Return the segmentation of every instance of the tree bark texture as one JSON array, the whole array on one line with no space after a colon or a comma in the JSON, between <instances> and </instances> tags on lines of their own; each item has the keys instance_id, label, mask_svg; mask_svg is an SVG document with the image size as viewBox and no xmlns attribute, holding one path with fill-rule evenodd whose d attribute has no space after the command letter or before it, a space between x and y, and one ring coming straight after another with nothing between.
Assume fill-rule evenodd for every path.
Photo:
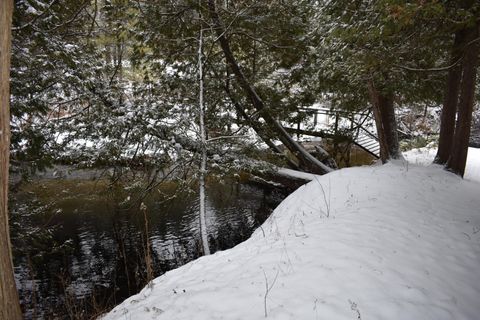
<instances>
[{"instance_id":1,"label":"tree bark texture","mask_svg":"<svg viewBox=\"0 0 480 320\"><path fill-rule=\"evenodd\" d=\"M469 142L473 108L475 95L476 78L478 63L478 58L480 51L480 45L478 38L480 35L480 23L477 22L476 26L466 31L466 47L462 65L462 76L460 88L460 94L458 106L458 115L456 124L453 144L451 154L446 166L447 170L451 171L463 177L465 170Z\"/></svg>"},{"instance_id":2,"label":"tree bark texture","mask_svg":"<svg viewBox=\"0 0 480 320\"><path fill-rule=\"evenodd\" d=\"M203 96L204 92L203 71L203 62L202 58L203 52L203 30L200 28L199 39L198 57L199 87L199 121L201 145L202 145L201 154L201 161L199 171L199 218L201 242L204 255L209 255L210 253L207 228L206 223L206 195L205 177L207 169L207 155L206 134L204 118L205 113Z\"/></svg>"},{"instance_id":3,"label":"tree bark texture","mask_svg":"<svg viewBox=\"0 0 480 320\"><path fill-rule=\"evenodd\" d=\"M8 211L8 184L9 162L10 134L9 89L10 58L11 40L11 27L13 7L13 0L0 0L0 183L1 187L0 196L0 319L11 320L22 319L22 315L15 283L13 269L11 247L9 234Z\"/></svg>"},{"instance_id":4,"label":"tree bark texture","mask_svg":"<svg viewBox=\"0 0 480 320\"><path fill-rule=\"evenodd\" d=\"M320 174L324 174L332 171L332 169L322 163L308 152L290 136L280 123L271 116L263 101L259 96L254 88L249 82L238 64L232 52L225 34L226 30L224 29L221 21L216 9L215 0L209 0L208 4L213 26L217 34L220 45L224 53L225 57L237 80L240 86L257 111L258 111L269 127L276 135L279 140L284 144L286 148L290 150L299 161L302 168L310 172Z\"/></svg>"},{"instance_id":5,"label":"tree bark texture","mask_svg":"<svg viewBox=\"0 0 480 320\"><path fill-rule=\"evenodd\" d=\"M373 81L369 81L368 88L370 98L372 105L380 146L380 158L383 164L384 163L391 159L397 159L401 158L395 114L393 99L393 94L386 94L381 92L374 86Z\"/></svg>"},{"instance_id":6,"label":"tree bark texture","mask_svg":"<svg viewBox=\"0 0 480 320\"><path fill-rule=\"evenodd\" d=\"M449 69L446 84L444 101L442 110L438 150L434 162L438 164L445 165L447 162L451 153L455 127L455 119L457 111L458 98L461 79L462 67L460 61L463 55L464 39L464 33L461 31L456 32L451 54L451 62L453 67Z\"/></svg>"}]
</instances>

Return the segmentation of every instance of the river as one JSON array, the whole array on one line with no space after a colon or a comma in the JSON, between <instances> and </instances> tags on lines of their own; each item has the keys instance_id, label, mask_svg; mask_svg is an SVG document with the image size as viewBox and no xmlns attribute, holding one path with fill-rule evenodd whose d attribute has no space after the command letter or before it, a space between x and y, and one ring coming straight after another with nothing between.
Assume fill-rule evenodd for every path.
<instances>
[{"instance_id":1,"label":"river","mask_svg":"<svg viewBox=\"0 0 480 320\"><path fill-rule=\"evenodd\" d=\"M137 199L141 188L123 184L112 184L110 179L98 179L98 171L64 171L64 175L51 171L21 185L11 196L11 234L14 251L15 274L25 319L90 319L106 311L146 285L151 278L191 261L199 256L198 213L198 200L195 183L186 186L176 181L166 181L152 189L145 198ZM288 194L287 190L267 188L243 182L236 178L209 178L207 182L207 225L210 247L213 252L230 248L243 241L268 217L273 210Z\"/></svg>"}]
</instances>

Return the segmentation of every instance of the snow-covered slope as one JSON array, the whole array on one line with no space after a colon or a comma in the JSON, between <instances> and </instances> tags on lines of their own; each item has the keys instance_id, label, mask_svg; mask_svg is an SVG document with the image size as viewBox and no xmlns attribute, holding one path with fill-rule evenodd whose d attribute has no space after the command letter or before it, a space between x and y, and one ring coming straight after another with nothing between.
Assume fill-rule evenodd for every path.
<instances>
[{"instance_id":1,"label":"snow-covered slope","mask_svg":"<svg viewBox=\"0 0 480 320\"><path fill-rule=\"evenodd\" d=\"M209 319L338 319L402 319L468 319L475 320L480 318L480 183L462 179L435 166L425 167L399 162L381 166L343 169L315 179L295 192L282 203L262 227L257 230L250 239L232 249L199 259L157 278L139 294L128 299L109 313L104 319Z\"/></svg>"},{"instance_id":2,"label":"snow-covered slope","mask_svg":"<svg viewBox=\"0 0 480 320\"><path fill-rule=\"evenodd\" d=\"M468 151L467 163L465 173L465 179L469 180L480 181L480 148L469 148ZM410 162L415 164L428 165L432 162L436 154L437 150L436 148L427 148L414 149L404 153L404 157Z\"/></svg>"}]
</instances>

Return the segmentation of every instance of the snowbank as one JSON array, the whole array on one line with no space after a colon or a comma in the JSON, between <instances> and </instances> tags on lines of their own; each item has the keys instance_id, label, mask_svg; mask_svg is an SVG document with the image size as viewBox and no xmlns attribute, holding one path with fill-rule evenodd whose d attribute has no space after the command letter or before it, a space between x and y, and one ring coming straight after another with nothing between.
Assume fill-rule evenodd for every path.
<instances>
[{"instance_id":1,"label":"snowbank","mask_svg":"<svg viewBox=\"0 0 480 320\"><path fill-rule=\"evenodd\" d=\"M403 153L404 157L410 162L415 164L426 165L431 164L436 154L437 150L436 148L427 148L414 149ZM480 181L480 148L469 148L468 151L467 163L465 173L465 179L469 180Z\"/></svg>"},{"instance_id":2,"label":"snowbank","mask_svg":"<svg viewBox=\"0 0 480 320\"><path fill-rule=\"evenodd\" d=\"M433 319L480 319L480 183L462 179L435 166L425 167L399 162L382 166L344 169L319 177L299 189L281 203L269 219L248 240L232 249L199 259L157 278L139 294L129 298L110 312L104 319L262 319L266 317L274 319Z\"/></svg>"}]
</instances>

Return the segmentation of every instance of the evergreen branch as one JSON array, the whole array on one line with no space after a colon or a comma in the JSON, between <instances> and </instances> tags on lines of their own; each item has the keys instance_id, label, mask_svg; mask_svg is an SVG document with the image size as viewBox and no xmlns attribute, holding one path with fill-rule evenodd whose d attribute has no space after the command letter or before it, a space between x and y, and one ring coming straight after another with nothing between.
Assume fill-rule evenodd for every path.
<instances>
[{"instance_id":1,"label":"evergreen branch","mask_svg":"<svg viewBox=\"0 0 480 320\"><path fill-rule=\"evenodd\" d=\"M460 64L464 57L464 54L458 58L455 62L450 65L441 67L427 68L416 68L405 66L395 64L394 66L398 68L416 72L436 72L447 71L455 67ZM473 44L480 41L480 37L478 37L474 39L465 44L464 47L465 48L472 45Z\"/></svg>"},{"instance_id":2,"label":"evergreen branch","mask_svg":"<svg viewBox=\"0 0 480 320\"><path fill-rule=\"evenodd\" d=\"M52 0L46 9L43 11L38 15L37 15L31 20L24 25L22 26L16 27L12 27L12 31L18 31L26 28L32 25L41 17L47 13L55 2L57 2L57 0Z\"/></svg>"},{"instance_id":3,"label":"evergreen branch","mask_svg":"<svg viewBox=\"0 0 480 320\"><path fill-rule=\"evenodd\" d=\"M251 35L246 32L240 31L232 33L233 34L243 35L252 40L263 44L265 45L279 49L292 49L296 47L290 46L284 46L275 44L267 41L260 38L255 37Z\"/></svg>"},{"instance_id":4,"label":"evergreen branch","mask_svg":"<svg viewBox=\"0 0 480 320\"><path fill-rule=\"evenodd\" d=\"M452 64L448 66L439 67L429 68L416 68L405 66L400 65L396 64L394 66L398 68L410 71L421 72L436 72L447 71L452 68L456 66L460 63L463 58L464 57L460 57L459 59Z\"/></svg>"},{"instance_id":5,"label":"evergreen branch","mask_svg":"<svg viewBox=\"0 0 480 320\"><path fill-rule=\"evenodd\" d=\"M232 135L228 136L220 136L208 139L204 142L212 142L217 140L228 139L241 139L250 137L246 135L239 136Z\"/></svg>"}]
</instances>

